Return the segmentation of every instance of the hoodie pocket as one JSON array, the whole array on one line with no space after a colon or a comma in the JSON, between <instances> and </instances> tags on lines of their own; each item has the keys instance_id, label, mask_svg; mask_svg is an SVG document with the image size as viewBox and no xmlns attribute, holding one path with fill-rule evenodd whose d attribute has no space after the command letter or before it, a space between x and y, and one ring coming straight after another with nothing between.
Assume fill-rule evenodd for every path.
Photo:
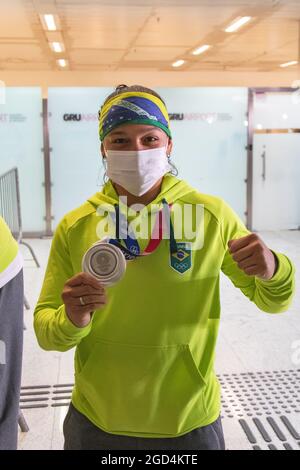
<instances>
[{"instance_id":1,"label":"hoodie pocket","mask_svg":"<svg viewBox=\"0 0 300 470\"><path fill-rule=\"evenodd\" d=\"M206 384L195 363L188 344L181 344L166 346L150 346L116 343L105 340L98 340L93 347L93 351L76 379L76 386L87 401L95 422L109 431L116 432L124 432L175 435L197 424L206 414L203 401L203 391Z\"/></svg>"}]
</instances>

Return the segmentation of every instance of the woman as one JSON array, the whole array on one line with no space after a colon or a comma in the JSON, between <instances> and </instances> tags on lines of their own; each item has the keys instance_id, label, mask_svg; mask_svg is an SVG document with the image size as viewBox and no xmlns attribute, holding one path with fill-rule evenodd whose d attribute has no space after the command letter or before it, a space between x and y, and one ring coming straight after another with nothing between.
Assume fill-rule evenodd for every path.
<instances>
[{"instance_id":1,"label":"woman","mask_svg":"<svg viewBox=\"0 0 300 470\"><path fill-rule=\"evenodd\" d=\"M220 318L219 279L221 269L244 294L265 312L283 312L289 307L294 289L294 266L284 254L271 251L257 235L249 232L235 213L222 199L201 193L173 175L170 160L172 137L165 103L154 91L137 85L129 87L121 85L105 101L99 113L99 130L102 156L107 166L108 179L103 188L81 206L65 216L56 229L43 286L35 311L35 329L40 346L47 350L65 351L76 346L75 361L75 385L70 406L64 424L65 449L225 449L220 415L220 387L214 371L214 352ZM107 235L107 225L113 222L112 240L135 258L128 261L125 276L116 284L106 288L89 274L81 272L81 263L85 252L93 243ZM191 238L177 236L180 217L175 220L176 211L189 205L192 222L199 222ZM141 235L137 227L151 218L146 237ZM198 220L194 208L203 207L202 217Z\"/></svg>"}]
</instances>

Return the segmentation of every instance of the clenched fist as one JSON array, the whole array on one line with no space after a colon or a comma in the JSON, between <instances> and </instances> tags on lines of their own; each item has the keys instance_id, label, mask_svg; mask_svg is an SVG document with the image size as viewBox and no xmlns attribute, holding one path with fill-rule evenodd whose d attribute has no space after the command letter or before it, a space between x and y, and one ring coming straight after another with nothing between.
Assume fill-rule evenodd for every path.
<instances>
[{"instance_id":1,"label":"clenched fist","mask_svg":"<svg viewBox=\"0 0 300 470\"><path fill-rule=\"evenodd\" d=\"M82 272L73 277L66 282L61 296L66 308L66 314L73 324L78 327L85 327L90 323L93 312L98 309L104 306L107 302L106 294L103 285L90 274Z\"/></svg>"},{"instance_id":2,"label":"clenched fist","mask_svg":"<svg viewBox=\"0 0 300 470\"><path fill-rule=\"evenodd\" d=\"M256 233L252 233L237 240L230 240L228 243L228 247L233 259L237 262L238 267L245 272L249 276L253 275L267 281L272 278L277 268L277 259L273 253L260 238Z\"/></svg>"}]
</instances>

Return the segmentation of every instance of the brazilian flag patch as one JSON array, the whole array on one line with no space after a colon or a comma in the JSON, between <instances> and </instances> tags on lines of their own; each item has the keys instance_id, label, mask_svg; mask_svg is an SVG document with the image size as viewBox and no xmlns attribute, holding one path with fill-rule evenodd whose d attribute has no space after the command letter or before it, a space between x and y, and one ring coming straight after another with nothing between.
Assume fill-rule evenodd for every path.
<instances>
[{"instance_id":1,"label":"brazilian flag patch","mask_svg":"<svg viewBox=\"0 0 300 470\"><path fill-rule=\"evenodd\" d=\"M178 272L182 274L191 268L191 243L184 242L180 243L177 242L177 246L178 248L177 252L173 253L170 254L170 264L173 269Z\"/></svg>"}]
</instances>

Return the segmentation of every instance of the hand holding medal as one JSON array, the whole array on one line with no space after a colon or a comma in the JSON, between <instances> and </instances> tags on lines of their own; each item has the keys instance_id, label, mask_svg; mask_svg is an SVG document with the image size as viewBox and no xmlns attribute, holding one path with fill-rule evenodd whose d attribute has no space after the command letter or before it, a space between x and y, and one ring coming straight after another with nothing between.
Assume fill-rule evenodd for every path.
<instances>
[{"instance_id":1,"label":"hand holding medal","mask_svg":"<svg viewBox=\"0 0 300 470\"><path fill-rule=\"evenodd\" d=\"M153 230L149 242L142 253L140 247L133 233L129 233L127 221L122 218L123 216L119 211L119 207L116 203L115 208L116 238L110 238L106 237L92 245L85 254L82 261L82 267L83 271L89 273L106 286L110 286L118 282L124 276L126 269L126 261L134 260L139 257L151 254L158 246L162 240L163 230L163 213L170 224L172 241L171 248L174 252L174 244L177 245L174 240L173 229L170 217L170 205L163 199L163 207L157 214ZM121 219L121 223L126 225L126 230L125 237L121 239L119 227L119 216Z\"/></svg>"}]
</instances>

